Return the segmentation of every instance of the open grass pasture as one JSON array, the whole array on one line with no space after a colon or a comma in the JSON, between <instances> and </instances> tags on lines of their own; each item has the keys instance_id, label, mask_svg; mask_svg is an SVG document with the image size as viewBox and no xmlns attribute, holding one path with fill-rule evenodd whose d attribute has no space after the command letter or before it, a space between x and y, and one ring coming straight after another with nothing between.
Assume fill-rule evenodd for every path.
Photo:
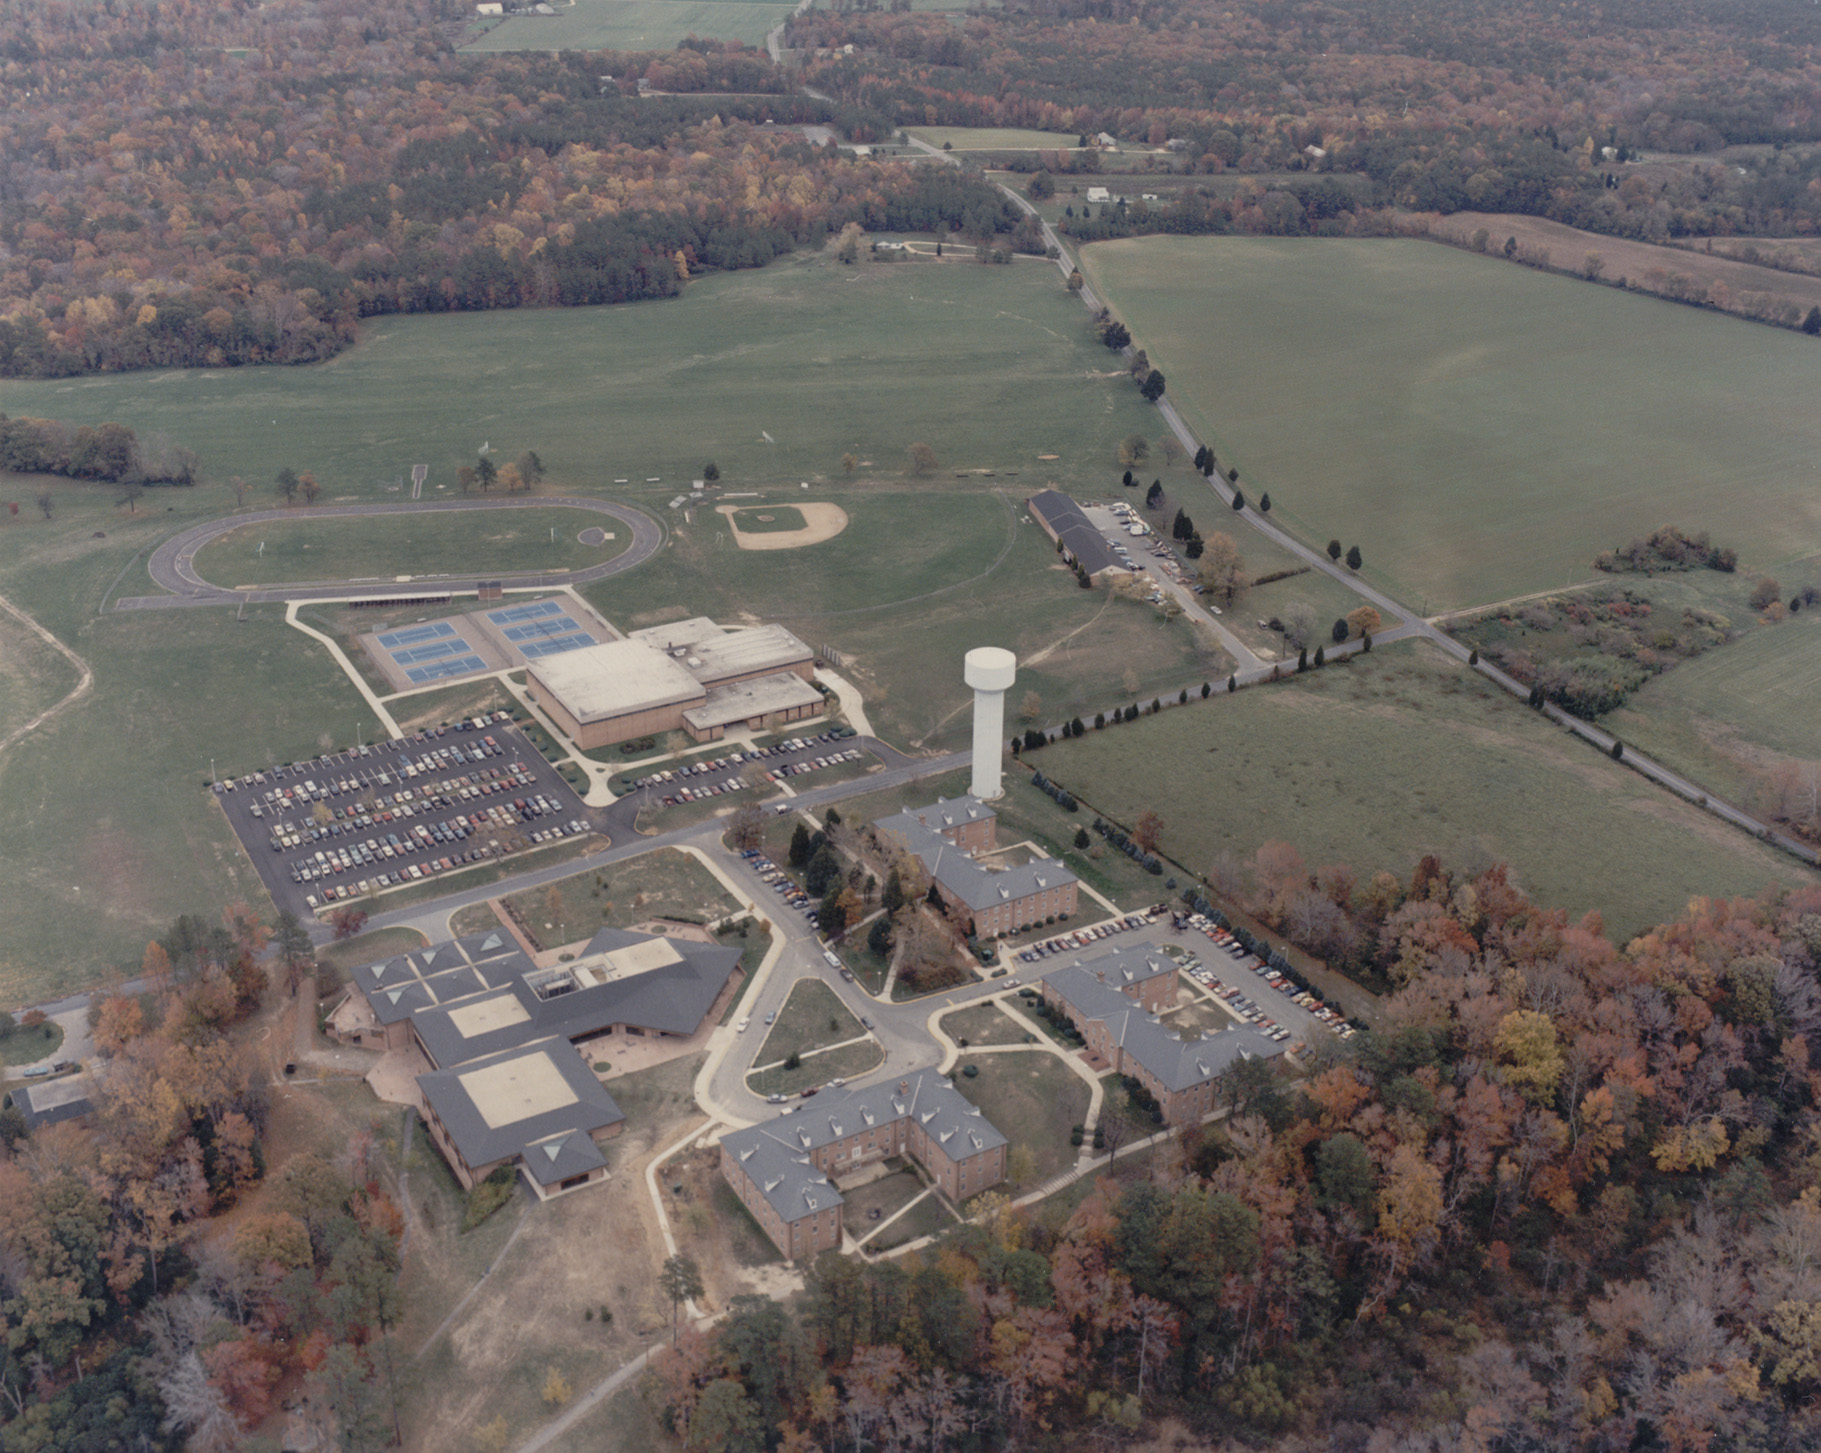
<instances>
[{"instance_id":1,"label":"open grass pasture","mask_svg":"<svg viewBox=\"0 0 1821 1453\"><path fill-rule=\"evenodd\" d=\"M1751 806L1769 774L1785 762L1821 763L1821 718L1815 707L1821 696L1821 612L1804 611L1677 666L1648 682L1602 724L1652 756L1736 802Z\"/></svg>"},{"instance_id":2,"label":"open grass pasture","mask_svg":"<svg viewBox=\"0 0 1821 1453\"><path fill-rule=\"evenodd\" d=\"M425 498L453 497L456 471L486 442L497 460L534 448L548 471L543 491L593 493L662 505L714 460L726 491L841 479L844 453L859 460L855 480L906 478L910 444L928 442L946 475L961 470L1023 471L1019 487L1103 488L1118 477L1116 445L1128 433L1160 434L1159 422L1123 375L1101 378L1110 358L1091 337L1087 318L1050 269L973 264L842 267L829 252L791 255L762 270L700 278L678 299L607 307L384 318L364 326L361 343L331 362L304 367L147 372L63 381L0 381L0 411L90 423L119 419L144 433L161 431L199 451L207 478L252 480L258 504L274 503L269 484L282 467L313 471L324 489L320 504L343 498L403 499L392 487L418 462L429 466ZM154 490L142 510L167 501Z\"/></svg>"},{"instance_id":3,"label":"open grass pasture","mask_svg":"<svg viewBox=\"0 0 1821 1453\"><path fill-rule=\"evenodd\" d=\"M1586 577L1593 555L1666 523L1703 531L1737 550L1743 570L1768 570L1821 549L1821 414L1811 406L1821 384L1821 349L1802 336L1415 241L1157 238L1098 243L1084 250L1083 268L1168 377L1177 408L1239 474L1249 499L1268 489L1276 517L1318 546L1334 536L1363 550L1367 574L1414 606L1431 610L1490 602Z\"/></svg>"},{"instance_id":4,"label":"open grass pasture","mask_svg":"<svg viewBox=\"0 0 1821 1453\"><path fill-rule=\"evenodd\" d=\"M1537 901L1578 914L1596 908L1619 937L1680 912L1691 895L1753 893L1773 882L1806 881L1808 870L1662 792L1419 643L1397 643L1343 665L1049 746L1040 766L1094 807L1129 823L1148 807L1164 816L1163 850L1201 872L1224 850L1248 858L1264 841L1289 841L1311 865L1345 861L1365 876L1382 867L1403 879L1425 852L1437 852L1451 868L1473 870L1503 860Z\"/></svg>"},{"instance_id":5,"label":"open grass pasture","mask_svg":"<svg viewBox=\"0 0 1821 1453\"><path fill-rule=\"evenodd\" d=\"M654 51L671 49L688 37L739 40L758 47L769 30L784 20L795 7L766 0L574 0L555 15L511 17L463 47L464 52L585 50Z\"/></svg>"},{"instance_id":6,"label":"open grass pasture","mask_svg":"<svg viewBox=\"0 0 1821 1453\"><path fill-rule=\"evenodd\" d=\"M196 553L195 569L205 579L222 586L267 585L304 581L387 580L403 575L576 570L612 559L630 544L630 531L591 511L549 507L505 510L441 511L366 517L311 516L303 509L293 518L249 524L209 542ZM597 546L581 544L579 533L606 524L615 538Z\"/></svg>"},{"instance_id":7,"label":"open grass pasture","mask_svg":"<svg viewBox=\"0 0 1821 1453\"><path fill-rule=\"evenodd\" d=\"M79 679L76 668L18 619L0 611L0 740L4 738L68 695Z\"/></svg>"}]
</instances>

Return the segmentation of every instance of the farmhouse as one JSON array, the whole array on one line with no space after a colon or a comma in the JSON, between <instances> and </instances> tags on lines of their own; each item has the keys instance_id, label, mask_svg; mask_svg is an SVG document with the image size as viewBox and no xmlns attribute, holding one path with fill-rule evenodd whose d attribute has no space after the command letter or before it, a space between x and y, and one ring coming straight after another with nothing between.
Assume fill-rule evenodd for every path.
<instances>
[{"instance_id":1,"label":"farmhouse","mask_svg":"<svg viewBox=\"0 0 1821 1453\"><path fill-rule=\"evenodd\" d=\"M996 813L976 797L962 796L879 819L871 826L878 837L895 841L920 860L947 908L962 910L970 931L982 939L1008 935L1047 920L1071 916L1077 909L1078 878L1058 860L1041 857L1017 866L990 868L975 861L975 855L996 850Z\"/></svg>"},{"instance_id":2,"label":"farmhouse","mask_svg":"<svg viewBox=\"0 0 1821 1453\"><path fill-rule=\"evenodd\" d=\"M828 1092L797 1114L725 1135L721 1141L721 1169L724 1178L788 1259L810 1258L841 1245L843 1199L837 1180L889 1156L909 1155L918 1161L951 1201L959 1202L1001 1183L1006 1173L1007 1139L945 1077L926 1071L831 1098Z\"/></svg>"},{"instance_id":3,"label":"farmhouse","mask_svg":"<svg viewBox=\"0 0 1821 1453\"><path fill-rule=\"evenodd\" d=\"M1118 559L1102 533L1091 522L1074 499L1054 489L1046 489L1025 501L1034 519L1051 539L1060 545L1065 558L1081 567L1092 580L1112 573L1129 574L1132 570Z\"/></svg>"},{"instance_id":4,"label":"farmhouse","mask_svg":"<svg viewBox=\"0 0 1821 1453\"><path fill-rule=\"evenodd\" d=\"M1213 1110L1215 1081L1244 1058L1272 1059L1284 1053L1282 1046L1250 1026L1184 1040L1168 1029L1154 1011L1175 1002L1176 970L1172 960L1140 951L1126 951L1066 968L1045 977L1039 986L1045 1002L1062 1010L1087 1042L1088 1051L1118 1072L1135 1078L1156 1100L1166 1126L1198 1121Z\"/></svg>"},{"instance_id":5,"label":"farmhouse","mask_svg":"<svg viewBox=\"0 0 1821 1453\"><path fill-rule=\"evenodd\" d=\"M1091 204L1098 203L1105 203L1110 201L1110 193L1106 187L1098 186L1090 186L1086 193L1086 201Z\"/></svg>"},{"instance_id":6,"label":"farmhouse","mask_svg":"<svg viewBox=\"0 0 1821 1453\"><path fill-rule=\"evenodd\" d=\"M787 629L773 625L728 631L701 617L632 633L629 637L534 660L528 667L527 692L584 751L673 730L684 730L699 741L720 740L729 728L770 728L821 714L824 696L812 684L813 652Z\"/></svg>"},{"instance_id":7,"label":"farmhouse","mask_svg":"<svg viewBox=\"0 0 1821 1453\"><path fill-rule=\"evenodd\" d=\"M27 1131L35 1132L42 1126L85 1119L93 1112L95 1083L87 1072L18 1085L11 1089L8 1096L13 1106L19 1110Z\"/></svg>"},{"instance_id":8,"label":"farmhouse","mask_svg":"<svg viewBox=\"0 0 1821 1453\"><path fill-rule=\"evenodd\" d=\"M331 1014L330 1029L341 1039L423 1056L430 1072L416 1076L420 1107L431 1135L464 1185L472 1187L501 1164L516 1163L541 1198L604 1178L604 1160L581 1143L616 1135L624 1117L589 1069L590 1042L607 1035L688 1036L699 1029L726 988L740 955L734 948L603 928L574 960L539 969L504 930L477 934L354 969L348 998Z\"/></svg>"}]
</instances>

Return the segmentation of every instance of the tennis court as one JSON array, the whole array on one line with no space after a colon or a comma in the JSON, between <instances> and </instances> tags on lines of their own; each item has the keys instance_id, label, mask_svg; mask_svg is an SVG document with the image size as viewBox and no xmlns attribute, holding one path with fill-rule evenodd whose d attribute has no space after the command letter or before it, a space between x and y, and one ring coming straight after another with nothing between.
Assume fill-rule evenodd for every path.
<instances>
[{"instance_id":1,"label":"tennis court","mask_svg":"<svg viewBox=\"0 0 1821 1453\"><path fill-rule=\"evenodd\" d=\"M486 663L451 625L444 621L380 634L376 639L412 684L419 685L489 669Z\"/></svg>"},{"instance_id":2,"label":"tennis court","mask_svg":"<svg viewBox=\"0 0 1821 1453\"><path fill-rule=\"evenodd\" d=\"M486 612L486 619L498 628L501 636L529 660L582 648L596 643L596 637L581 626L568 614L564 605L555 599Z\"/></svg>"}]
</instances>

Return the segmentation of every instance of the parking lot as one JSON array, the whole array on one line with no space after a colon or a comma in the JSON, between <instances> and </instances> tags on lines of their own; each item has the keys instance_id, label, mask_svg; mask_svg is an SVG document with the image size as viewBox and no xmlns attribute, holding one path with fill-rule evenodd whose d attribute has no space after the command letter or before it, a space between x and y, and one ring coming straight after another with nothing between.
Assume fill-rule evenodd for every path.
<instances>
[{"instance_id":1,"label":"parking lot","mask_svg":"<svg viewBox=\"0 0 1821 1453\"><path fill-rule=\"evenodd\" d=\"M1132 944L1130 938L1097 946L1100 940L1135 934L1138 941L1182 948L1181 975L1221 1002L1237 1020L1255 1026L1292 1049L1308 1044L1315 1033L1331 1033L1350 1039L1357 1029L1338 1010L1308 993L1238 945L1231 935L1200 915L1172 915L1165 904L1144 911L1041 939L1017 951L1017 960L1034 968L1030 978L1041 978L1048 970Z\"/></svg>"},{"instance_id":2,"label":"parking lot","mask_svg":"<svg viewBox=\"0 0 1821 1453\"><path fill-rule=\"evenodd\" d=\"M498 714L222 781L215 788L224 810L278 907L303 916L484 861L597 830L594 818L572 789L503 714Z\"/></svg>"},{"instance_id":3,"label":"parking lot","mask_svg":"<svg viewBox=\"0 0 1821 1453\"><path fill-rule=\"evenodd\" d=\"M811 737L796 737L765 747L736 750L723 757L693 762L674 768L657 770L628 784L628 791L646 791L651 807L667 807L703 800L770 783L781 784L842 763L861 760L867 753L859 747L840 745L853 735L852 728L838 727Z\"/></svg>"}]
</instances>

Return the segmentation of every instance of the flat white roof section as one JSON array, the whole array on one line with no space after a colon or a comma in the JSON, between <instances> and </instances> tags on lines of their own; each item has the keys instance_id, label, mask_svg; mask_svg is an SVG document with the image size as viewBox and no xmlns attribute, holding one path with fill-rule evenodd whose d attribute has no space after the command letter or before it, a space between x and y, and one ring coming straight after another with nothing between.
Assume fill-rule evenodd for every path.
<instances>
[{"instance_id":1,"label":"flat white roof section","mask_svg":"<svg viewBox=\"0 0 1821 1453\"><path fill-rule=\"evenodd\" d=\"M655 708L703 700L705 689L683 664L641 640L608 642L535 660L528 670L578 722L589 723Z\"/></svg>"},{"instance_id":2,"label":"flat white roof section","mask_svg":"<svg viewBox=\"0 0 1821 1453\"><path fill-rule=\"evenodd\" d=\"M717 686L709 691L704 705L684 711L685 722L700 731L780 711L823 704L821 693L793 672L784 671L759 678Z\"/></svg>"},{"instance_id":3,"label":"flat white roof section","mask_svg":"<svg viewBox=\"0 0 1821 1453\"><path fill-rule=\"evenodd\" d=\"M573 1105L577 1097L546 1049L457 1075L458 1081L489 1129L496 1129Z\"/></svg>"},{"instance_id":4,"label":"flat white roof section","mask_svg":"<svg viewBox=\"0 0 1821 1453\"><path fill-rule=\"evenodd\" d=\"M457 1006L449 1010L449 1020L465 1040L500 1029L528 1022L530 1016L520 1001L507 990L480 1001Z\"/></svg>"}]
</instances>

